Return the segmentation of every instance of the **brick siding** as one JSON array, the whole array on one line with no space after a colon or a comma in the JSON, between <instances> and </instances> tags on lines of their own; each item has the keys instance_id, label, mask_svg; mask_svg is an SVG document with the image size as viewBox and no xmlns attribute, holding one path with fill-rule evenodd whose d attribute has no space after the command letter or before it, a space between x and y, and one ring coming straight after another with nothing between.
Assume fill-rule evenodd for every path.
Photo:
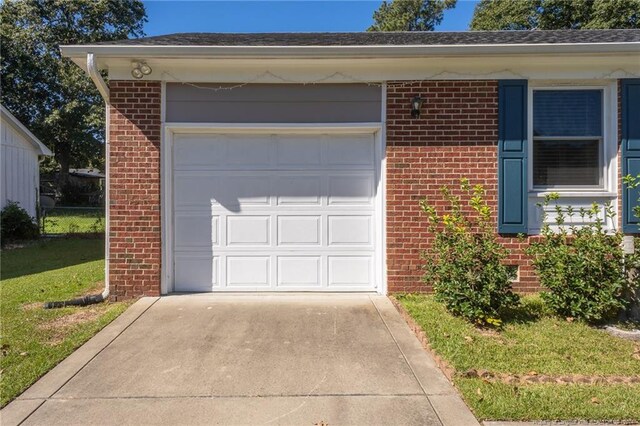
<instances>
[{"instance_id":1,"label":"brick siding","mask_svg":"<svg viewBox=\"0 0 640 426\"><path fill-rule=\"evenodd\" d=\"M435 206L443 206L445 202L438 190L444 185L458 187L460 178L467 177L471 184L482 184L487 191L487 199L497 215L497 182L498 94L497 81L426 81L415 83L396 81L387 84L387 148L386 152L387 182L387 271L389 292L430 291L432 287L422 281L420 252L429 247L433 237L428 231L426 217L419 209L418 201L426 196ZM160 169L161 109L161 84L153 81L112 81L110 85L111 95L110 124L110 231L109 276L112 295L116 300L146 295L160 295L161 250ZM529 244L514 237L500 237L501 241L513 252L507 263L519 266L519 280L513 285L518 291L527 292L538 290L538 283L530 263L522 250ZM416 94L425 99L420 118L410 118L410 101Z\"/></svg>"},{"instance_id":2,"label":"brick siding","mask_svg":"<svg viewBox=\"0 0 640 426\"><path fill-rule=\"evenodd\" d=\"M160 292L161 252L160 175L161 107L161 83L153 81L110 81L111 106L109 115L110 125L110 191L108 203L110 218L110 228L109 279L112 298L118 300L141 296L158 296Z\"/></svg>"},{"instance_id":3,"label":"brick siding","mask_svg":"<svg viewBox=\"0 0 640 426\"><path fill-rule=\"evenodd\" d=\"M422 274L420 252L429 247L434 236L428 232L426 217L419 208L418 201L426 196L433 205L442 206L446 203L438 190L443 186L458 187L461 177L469 178L471 184L482 184L487 192L487 199L497 215L497 187L498 89L497 81L427 81L416 83L405 83L399 81L387 83L387 193L387 271L389 292L431 291L430 285L421 281ZM530 262L522 252L527 243L509 237L500 239L512 252L508 264L519 265L520 279L513 285L517 290L525 292L537 290L538 286ZM411 118L410 101L416 95L420 95L424 101L420 118Z\"/></svg>"}]
</instances>

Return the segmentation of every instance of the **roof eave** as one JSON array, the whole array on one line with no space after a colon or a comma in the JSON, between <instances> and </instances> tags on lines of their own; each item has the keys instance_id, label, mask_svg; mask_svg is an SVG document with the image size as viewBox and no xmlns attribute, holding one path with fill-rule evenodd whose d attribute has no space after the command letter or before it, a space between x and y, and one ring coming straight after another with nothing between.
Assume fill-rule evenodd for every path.
<instances>
[{"instance_id":1,"label":"roof eave","mask_svg":"<svg viewBox=\"0 0 640 426\"><path fill-rule=\"evenodd\" d=\"M38 155L47 156L52 156L53 154L51 150L47 147L30 131L7 109L3 106L0 106L1 115L8 121L31 143L34 148L39 151Z\"/></svg>"}]
</instances>

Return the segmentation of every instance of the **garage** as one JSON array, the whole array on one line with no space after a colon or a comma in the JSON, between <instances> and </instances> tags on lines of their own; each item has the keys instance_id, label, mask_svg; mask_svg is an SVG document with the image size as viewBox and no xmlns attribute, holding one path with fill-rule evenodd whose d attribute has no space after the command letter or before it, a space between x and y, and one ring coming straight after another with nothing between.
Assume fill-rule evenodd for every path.
<instances>
[{"instance_id":1,"label":"garage","mask_svg":"<svg viewBox=\"0 0 640 426\"><path fill-rule=\"evenodd\" d=\"M174 130L172 138L172 200L173 292L248 291L379 292L381 279L381 243L380 156L379 127L341 126L328 129L294 127L282 130L236 129L230 133L201 126L195 131Z\"/></svg>"}]
</instances>

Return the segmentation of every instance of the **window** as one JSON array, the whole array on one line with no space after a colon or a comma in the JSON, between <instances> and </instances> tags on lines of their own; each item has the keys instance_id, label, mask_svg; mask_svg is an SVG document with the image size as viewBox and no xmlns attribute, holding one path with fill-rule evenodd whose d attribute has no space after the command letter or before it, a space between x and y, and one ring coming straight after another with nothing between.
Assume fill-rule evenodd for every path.
<instances>
[{"instance_id":1,"label":"window","mask_svg":"<svg viewBox=\"0 0 640 426\"><path fill-rule=\"evenodd\" d=\"M532 164L534 189L569 187L600 188L604 186L603 135L603 90L562 90L555 89L551 90L533 90L533 159Z\"/></svg>"}]
</instances>

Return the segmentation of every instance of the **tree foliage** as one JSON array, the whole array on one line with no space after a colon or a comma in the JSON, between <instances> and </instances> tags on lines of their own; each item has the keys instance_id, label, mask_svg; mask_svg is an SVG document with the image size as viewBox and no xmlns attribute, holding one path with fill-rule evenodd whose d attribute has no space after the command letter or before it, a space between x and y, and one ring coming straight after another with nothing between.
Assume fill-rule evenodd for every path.
<instances>
[{"instance_id":1,"label":"tree foliage","mask_svg":"<svg viewBox=\"0 0 640 426\"><path fill-rule=\"evenodd\" d=\"M476 7L470 26L471 30L528 30L537 29L546 30L569 29L617 29L640 28L640 0L482 0Z\"/></svg>"},{"instance_id":2,"label":"tree foliage","mask_svg":"<svg viewBox=\"0 0 640 426\"><path fill-rule=\"evenodd\" d=\"M432 31L442 21L445 10L453 8L458 0L397 0L389 2L384 1L378 10L373 13L374 23L367 31Z\"/></svg>"},{"instance_id":3,"label":"tree foliage","mask_svg":"<svg viewBox=\"0 0 640 426\"><path fill-rule=\"evenodd\" d=\"M0 64L1 102L44 143L52 149L65 181L69 167L93 165L100 160L104 136L104 112L103 101L91 81L84 72L69 60L61 57L59 46L65 44L79 44L122 39L143 35L143 25L146 20L146 13L141 0L7 0L0 4L0 42L2 46Z\"/></svg>"}]
</instances>

